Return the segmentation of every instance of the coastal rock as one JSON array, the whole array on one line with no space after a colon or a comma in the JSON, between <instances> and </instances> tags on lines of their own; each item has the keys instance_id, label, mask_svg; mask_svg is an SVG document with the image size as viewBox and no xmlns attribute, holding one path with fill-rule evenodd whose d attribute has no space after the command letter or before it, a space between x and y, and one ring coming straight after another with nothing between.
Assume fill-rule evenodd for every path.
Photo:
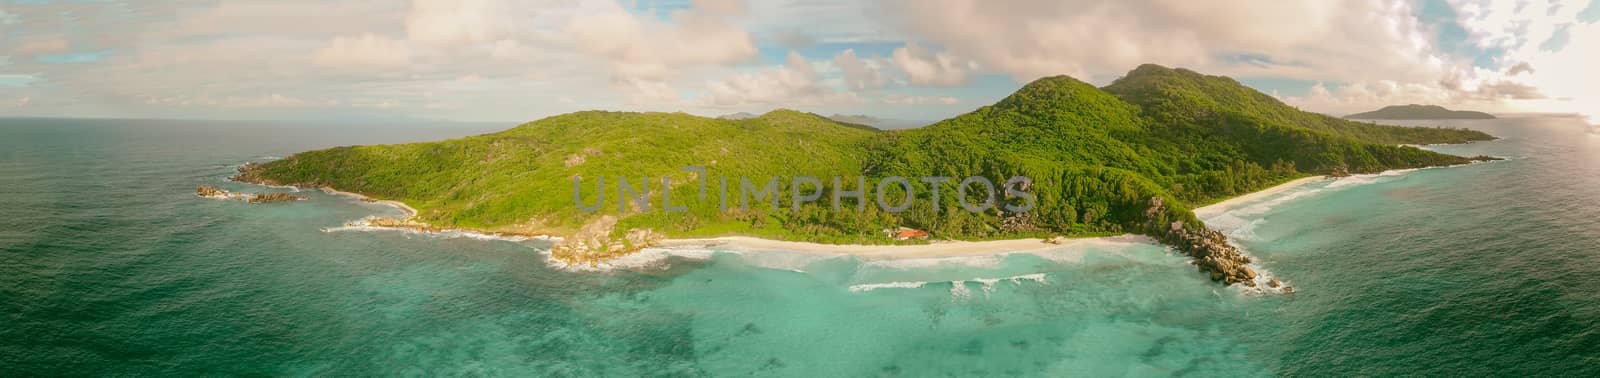
<instances>
[{"instance_id":1,"label":"coastal rock","mask_svg":"<svg viewBox=\"0 0 1600 378\"><path fill-rule=\"evenodd\" d=\"M1145 213L1148 219L1152 220L1148 226L1161 241L1193 259L1199 270L1206 273L1212 280L1222 282L1226 285L1241 284L1254 287L1257 273L1247 265L1252 261L1236 247L1230 244L1225 235L1218 231L1201 226L1197 228L1184 225L1183 221L1165 222L1156 222L1166 210L1164 200L1159 197L1152 197Z\"/></svg>"},{"instance_id":2,"label":"coastal rock","mask_svg":"<svg viewBox=\"0 0 1600 378\"><path fill-rule=\"evenodd\" d=\"M235 193L209 185L199 185L196 190L197 196L204 198L229 199L242 200L255 204L262 203L290 202L304 200L308 198L287 193L261 193L257 194Z\"/></svg>"},{"instance_id":3,"label":"coastal rock","mask_svg":"<svg viewBox=\"0 0 1600 378\"><path fill-rule=\"evenodd\" d=\"M247 183L251 183L265 185L280 185L282 184L274 180L270 180L263 177L263 165L255 163L245 163L238 168L238 173L230 178L230 180Z\"/></svg>"},{"instance_id":4,"label":"coastal rock","mask_svg":"<svg viewBox=\"0 0 1600 378\"><path fill-rule=\"evenodd\" d=\"M1348 167L1348 166L1341 164L1335 168L1326 176L1336 178L1343 177L1347 177L1352 175L1352 174Z\"/></svg>"},{"instance_id":5,"label":"coastal rock","mask_svg":"<svg viewBox=\"0 0 1600 378\"><path fill-rule=\"evenodd\" d=\"M197 195L201 197L210 198L224 198L228 197L229 193L228 191L212 186L206 185L201 185L197 187Z\"/></svg>"},{"instance_id":6,"label":"coastal rock","mask_svg":"<svg viewBox=\"0 0 1600 378\"><path fill-rule=\"evenodd\" d=\"M272 193L261 193L253 195L248 198L248 202L253 204L268 203L290 202L304 200L308 197L294 195L287 193L282 193L274 192Z\"/></svg>"},{"instance_id":7,"label":"coastal rock","mask_svg":"<svg viewBox=\"0 0 1600 378\"><path fill-rule=\"evenodd\" d=\"M654 245L665 237L651 229L629 229L620 239L611 237L618 221L618 217L607 215L598 218L582 226L577 232L553 246L551 250L551 257L569 264L585 264L594 266L604 261L620 257Z\"/></svg>"},{"instance_id":8,"label":"coastal rock","mask_svg":"<svg viewBox=\"0 0 1600 378\"><path fill-rule=\"evenodd\" d=\"M652 245L664 239L664 236L649 229L630 229L625 236L625 240L629 246L645 246Z\"/></svg>"},{"instance_id":9,"label":"coastal rock","mask_svg":"<svg viewBox=\"0 0 1600 378\"><path fill-rule=\"evenodd\" d=\"M446 229L410 219L404 219L388 217L373 217L365 220L365 225L375 227L381 227L407 229L422 232L430 232L434 233L446 231Z\"/></svg>"}]
</instances>

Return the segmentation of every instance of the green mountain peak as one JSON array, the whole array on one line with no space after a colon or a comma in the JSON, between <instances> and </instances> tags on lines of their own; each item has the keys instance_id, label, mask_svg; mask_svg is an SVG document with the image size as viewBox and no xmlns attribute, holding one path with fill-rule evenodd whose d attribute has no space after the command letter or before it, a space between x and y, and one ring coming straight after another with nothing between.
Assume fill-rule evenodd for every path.
<instances>
[{"instance_id":1,"label":"green mountain peak","mask_svg":"<svg viewBox=\"0 0 1600 378\"><path fill-rule=\"evenodd\" d=\"M492 231L565 235L581 242L622 234L684 236L747 235L780 239L852 243L889 243L880 230L911 226L948 239L1142 233L1178 243L1205 229L1188 208L1307 175L1460 164L1470 160L1393 144L1460 142L1493 138L1475 131L1368 125L1300 111L1227 78L1145 64L1103 89L1064 75L1036 79L997 103L922 128L883 131L784 108L749 119L712 119L681 113L579 112L544 118L498 133L437 142L335 148L302 153L245 169L240 179L253 182L328 187L406 203L420 210L416 220L440 227L463 227ZM825 202L794 205L792 177L860 178L871 185L886 177L983 177L998 185L1015 176L1030 177L1037 208L1027 213L1012 213L1003 206L972 213L956 205L957 187L911 179L913 205L903 212L881 210L871 194L849 210L835 210ZM740 178L781 178L773 204L741 210L722 210L716 178L729 178L732 205L740 204ZM564 250L563 256L590 261L624 251L600 245ZM622 181L655 204L653 210L622 202ZM1218 265L1215 269L1230 283L1240 281L1247 271ZM663 212L667 196L688 211ZM710 183L711 198L700 200L700 178ZM828 186L819 199L855 189ZM706 167L707 178L683 167ZM1002 196L1001 204L1016 204L1014 196ZM601 201L591 212L579 207Z\"/></svg>"}]
</instances>

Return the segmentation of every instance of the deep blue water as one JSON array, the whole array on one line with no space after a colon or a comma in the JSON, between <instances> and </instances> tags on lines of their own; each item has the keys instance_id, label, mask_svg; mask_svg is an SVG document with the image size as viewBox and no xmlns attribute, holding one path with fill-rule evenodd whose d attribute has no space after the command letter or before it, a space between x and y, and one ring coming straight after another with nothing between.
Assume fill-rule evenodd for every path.
<instances>
[{"instance_id":1,"label":"deep blue water","mask_svg":"<svg viewBox=\"0 0 1600 378\"><path fill-rule=\"evenodd\" d=\"M502 129L512 125L322 125L200 121L0 120L0 376L21 373L91 375L755 375L810 376L1062 375L1204 376L1461 374L1465 375L1600 375L1600 137L1567 117L1453 122L1506 138L1492 142L1430 148L1455 154L1510 156L1510 161L1322 181L1241 206L1207 220L1230 231L1268 271L1300 289L1295 295L1252 295L1211 283L1180 257L1154 245L1130 241L1090 243L1040 254L934 260L868 261L778 253L679 252L623 270L578 273L550 267L542 253L547 244L375 232L322 232L350 220L396 210L314 192L310 201L266 206L196 198L193 187L205 183L244 192L284 191L226 182L235 165L328 146L432 140Z\"/></svg>"}]
</instances>

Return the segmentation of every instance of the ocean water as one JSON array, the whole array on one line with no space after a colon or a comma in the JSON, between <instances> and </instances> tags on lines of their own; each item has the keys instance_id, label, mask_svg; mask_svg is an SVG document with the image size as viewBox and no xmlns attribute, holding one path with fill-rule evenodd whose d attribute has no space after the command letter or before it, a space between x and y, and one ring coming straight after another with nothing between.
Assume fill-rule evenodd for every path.
<instances>
[{"instance_id":1,"label":"ocean water","mask_svg":"<svg viewBox=\"0 0 1600 378\"><path fill-rule=\"evenodd\" d=\"M1322 181L1242 205L1208 220L1230 232L1269 271L1300 289L1294 295L1256 295L1211 283L1180 256L1138 239L1090 243L1042 253L959 259L876 261L771 252L651 251L624 269L596 272L563 270L546 262L547 243L454 238L393 232L323 232L351 220L397 210L312 191L309 201L269 205L196 198L192 190L201 183L247 192L287 191L226 182L235 165L328 146L429 140L496 130L510 125L322 125L200 121L0 120L0 374L155 375L873 376L1209 376L1462 374L1466 375L1600 375L1600 186L1600 137L1572 118L1519 118L1451 123L1505 137L1500 141L1430 148L1452 153L1509 157L1509 161Z\"/></svg>"}]
</instances>

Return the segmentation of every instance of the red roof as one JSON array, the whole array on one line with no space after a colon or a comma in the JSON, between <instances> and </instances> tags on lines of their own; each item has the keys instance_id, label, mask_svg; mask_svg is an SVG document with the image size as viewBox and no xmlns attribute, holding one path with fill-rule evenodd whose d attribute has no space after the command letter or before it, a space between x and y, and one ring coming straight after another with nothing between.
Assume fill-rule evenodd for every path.
<instances>
[{"instance_id":1,"label":"red roof","mask_svg":"<svg viewBox=\"0 0 1600 378\"><path fill-rule=\"evenodd\" d=\"M895 238L900 239L925 238L929 236L927 232L919 230L911 229L906 229L900 231L895 234Z\"/></svg>"}]
</instances>

